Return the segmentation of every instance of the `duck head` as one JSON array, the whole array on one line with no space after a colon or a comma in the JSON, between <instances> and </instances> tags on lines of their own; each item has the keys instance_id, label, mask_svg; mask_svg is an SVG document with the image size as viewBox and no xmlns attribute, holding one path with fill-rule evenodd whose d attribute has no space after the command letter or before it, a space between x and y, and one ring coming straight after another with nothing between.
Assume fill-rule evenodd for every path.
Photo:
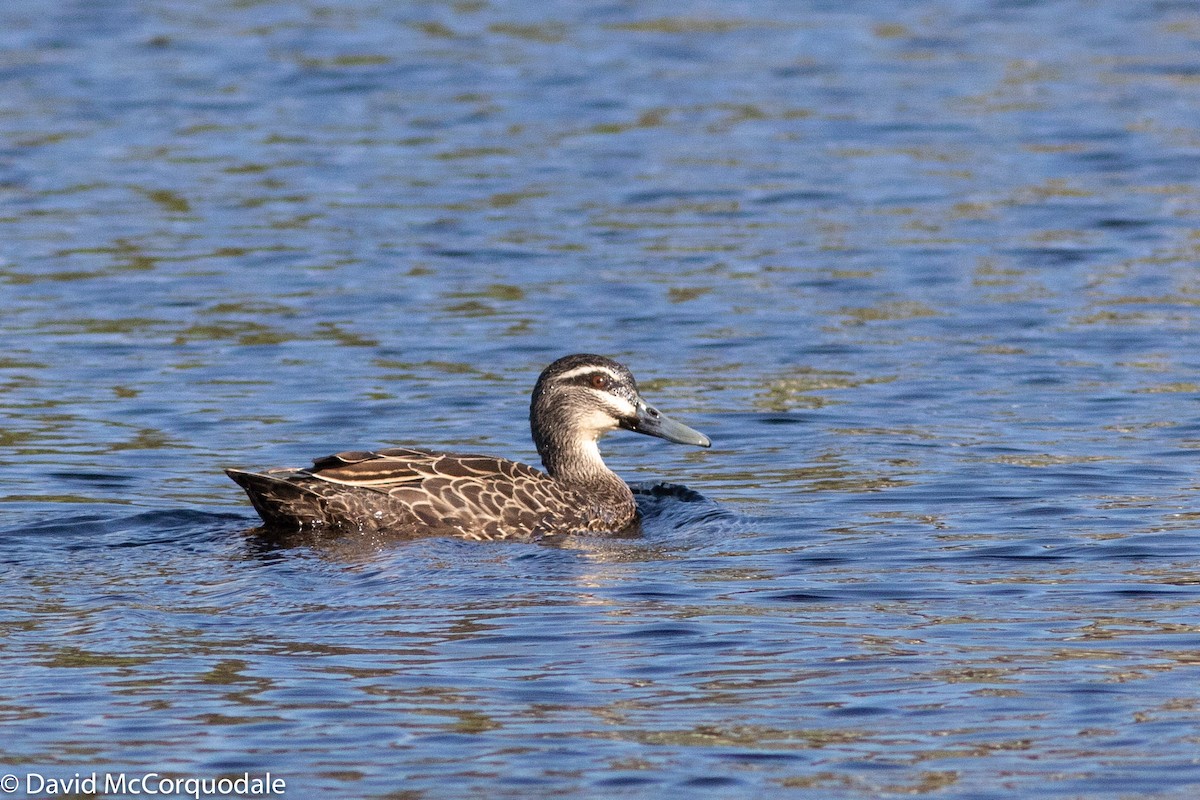
<instances>
[{"instance_id":1,"label":"duck head","mask_svg":"<svg viewBox=\"0 0 1200 800\"><path fill-rule=\"evenodd\" d=\"M534 441L548 471L553 475L568 457L599 462L598 440L604 434L620 428L682 444L706 447L712 445L709 437L665 415L642 399L633 375L626 367L608 358L592 354L575 354L558 359L543 370L534 389L531 402L530 421Z\"/></svg>"}]
</instances>

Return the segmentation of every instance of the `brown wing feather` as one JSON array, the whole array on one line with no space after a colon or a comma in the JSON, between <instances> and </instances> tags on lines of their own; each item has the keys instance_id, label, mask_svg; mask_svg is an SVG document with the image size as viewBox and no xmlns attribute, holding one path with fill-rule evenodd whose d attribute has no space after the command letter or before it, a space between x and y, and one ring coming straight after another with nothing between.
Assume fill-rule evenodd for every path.
<instances>
[{"instance_id":1,"label":"brown wing feather","mask_svg":"<svg viewBox=\"0 0 1200 800\"><path fill-rule=\"evenodd\" d=\"M471 538L501 538L514 535L533 535L552 529L585 528L588 521L580 499L537 469L521 463L486 455L441 453L415 448L395 448L375 452L349 451L317 459L306 474L320 481L384 494L427 526L450 527Z\"/></svg>"},{"instance_id":2,"label":"brown wing feather","mask_svg":"<svg viewBox=\"0 0 1200 800\"><path fill-rule=\"evenodd\" d=\"M376 452L350 451L336 454L315 460L312 468L304 472L332 482L386 489L388 483L403 484L433 476L460 478L510 476L515 479L536 480L549 478L544 473L529 466L497 457L469 454L449 454L414 448L395 448Z\"/></svg>"}]
</instances>

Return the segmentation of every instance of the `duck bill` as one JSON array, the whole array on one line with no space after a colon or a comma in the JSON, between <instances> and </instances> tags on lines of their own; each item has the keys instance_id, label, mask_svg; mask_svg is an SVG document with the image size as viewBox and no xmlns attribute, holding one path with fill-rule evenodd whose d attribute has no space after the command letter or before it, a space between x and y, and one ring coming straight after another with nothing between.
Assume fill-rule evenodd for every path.
<instances>
[{"instance_id":1,"label":"duck bill","mask_svg":"<svg viewBox=\"0 0 1200 800\"><path fill-rule=\"evenodd\" d=\"M656 409L642 402L638 402L636 416L621 423L622 427L640 433L664 439L676 443L704 447L708 447L712 444L709 437L664 415Z\"/></svg>"}]
</instances>

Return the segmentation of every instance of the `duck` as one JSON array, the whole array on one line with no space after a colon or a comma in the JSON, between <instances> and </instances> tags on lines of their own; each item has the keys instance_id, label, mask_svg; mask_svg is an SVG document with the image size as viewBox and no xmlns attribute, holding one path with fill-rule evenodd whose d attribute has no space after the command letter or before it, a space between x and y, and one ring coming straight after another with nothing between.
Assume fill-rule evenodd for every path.
<instances>
[{"instance_id":1,"label":"duck","mask_svg":"<svg viewBox=\"0 0 1200 800\"><path fill-rule=\"evenodd\" d=\"M267 529L357 531L394 534L446 533L473 540L529 539L584 532L626 533L637 528L641 519L631 488L605 464L597 444L604 434L622 429L686 445L709 448L711 438L661 413L642 398L633 375L623 364L601 355L582 353L558 358L541 372L532 391L529 418L532 437L545 471L498 456L448 453L417 447L342 452L316 459L309 468L274 468L261 472L227 469L226 474L244 489Z\"/></svg>"}]
</instances>

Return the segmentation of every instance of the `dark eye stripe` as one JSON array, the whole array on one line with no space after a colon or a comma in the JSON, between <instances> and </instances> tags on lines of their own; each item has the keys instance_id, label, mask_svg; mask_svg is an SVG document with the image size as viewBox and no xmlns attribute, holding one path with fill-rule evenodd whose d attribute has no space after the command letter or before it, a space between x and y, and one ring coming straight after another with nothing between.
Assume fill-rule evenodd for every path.
<instances>
[{"instance_id":1,"label":"dark eye stripe","mask_svg":"<svg viewBox=\"0 0 1200 800\"><path fill-rule=\"evenodd\" d=\"M612 377L606 373L597 371L592 373L581 375L573 379L571 383L593 389L603 389L608 390L613 388L616 383ZM602 380L604 385L598 387L596 383L597 379Z\"/></svg>"}]
</instances>

